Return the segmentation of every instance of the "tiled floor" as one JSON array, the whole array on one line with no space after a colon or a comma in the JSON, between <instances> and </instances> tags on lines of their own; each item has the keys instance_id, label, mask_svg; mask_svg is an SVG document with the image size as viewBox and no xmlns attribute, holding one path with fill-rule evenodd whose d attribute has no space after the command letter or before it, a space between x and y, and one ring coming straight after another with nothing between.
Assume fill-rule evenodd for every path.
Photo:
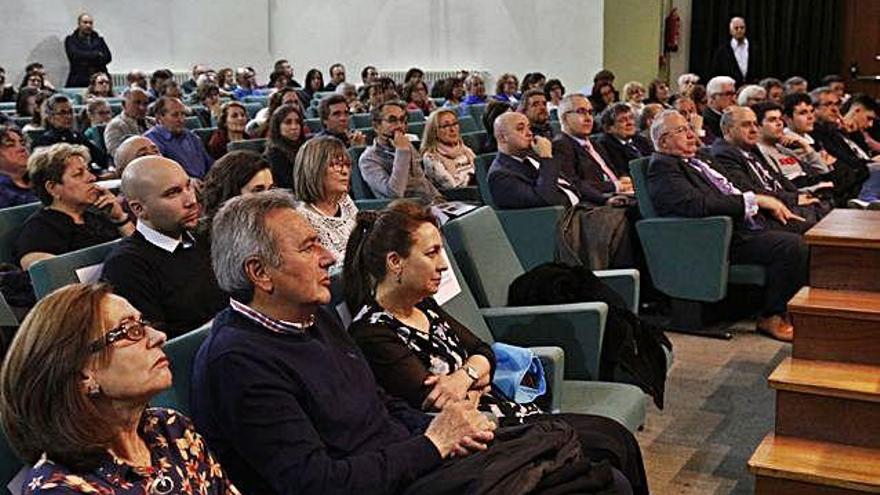
<instances>
[{"instance_id":1,"label":"tiled floor","mask_svg":"<svg viewBox=\"0 0 880 495\"><path fill-rule=\"evenodd\" d=\"M691 494L744 495L753 493L754 480L745 463L759 442L773 427L775 396L767 385L766 379L779 362L791 352L790 346L753 333L749 323L734 326L735 336L730 342L672 333L668 334L675 347L675 362L668 376L665 408L661 412L651 404L645 429L637 435L643 451L653 495Z\"/></svg>"}]
</instances>

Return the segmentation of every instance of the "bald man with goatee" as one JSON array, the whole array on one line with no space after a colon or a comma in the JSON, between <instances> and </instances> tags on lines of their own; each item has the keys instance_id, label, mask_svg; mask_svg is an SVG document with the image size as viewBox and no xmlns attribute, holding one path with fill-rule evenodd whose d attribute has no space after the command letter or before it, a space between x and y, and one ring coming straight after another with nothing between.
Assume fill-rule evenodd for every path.
<instances>
[{"instance_id":1,"label":"bald man with goatee","mask_svg":"<svg viewBox=\"0 0 880 495\"><path fill-rule=\"evenodd\" d=\"M226 297L218 287L211 266L209 243L193 235L200 217L200 209L191 180L178 162L159 156L145 156L132 161L125 169L122 176L122 188L132 212L137 218L136 232L115 247L104 263L102 279L113 285L115 292L124 297L142 313L142 317L173 337L192 330L209 321L226 303Z\"/></svg>"}]
</instances>

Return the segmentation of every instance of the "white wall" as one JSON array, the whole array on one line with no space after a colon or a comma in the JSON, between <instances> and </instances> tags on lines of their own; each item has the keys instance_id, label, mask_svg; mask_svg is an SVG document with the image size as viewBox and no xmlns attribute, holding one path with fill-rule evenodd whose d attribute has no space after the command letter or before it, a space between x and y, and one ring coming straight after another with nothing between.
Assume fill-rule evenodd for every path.
<instances>
[{"instance_id":1,"label":"white wall","mask_svg":"<svg viewBox=\"0 0 880 495\"><path fill-rule=\"evenodd\" d=\"M186 71L196 60L218 67L248 64L258 68L260 80L265 80L275 58L289 58L300 79L311 66L326 70L332 62L342 61L348 69L348 80L358 81L360 68L368 63L386 70L402 70L414 65L426 69L474 68L487 70L496 75L509 70L521 77L525 72L538 70L561 79L570 89L582 86L602 65L603 0L308 0L4 0L4 13L0 26L4 41L0 44L0 66L6 67L9 81L20 81L22 69L29 61L43 61L54 83L63 85L68 70L62 39L74 29L76 15L85 8L95 19L95 29L106 39L115 59L108 68L113 72L164 67Z\"/></svg>"}]
</instances>

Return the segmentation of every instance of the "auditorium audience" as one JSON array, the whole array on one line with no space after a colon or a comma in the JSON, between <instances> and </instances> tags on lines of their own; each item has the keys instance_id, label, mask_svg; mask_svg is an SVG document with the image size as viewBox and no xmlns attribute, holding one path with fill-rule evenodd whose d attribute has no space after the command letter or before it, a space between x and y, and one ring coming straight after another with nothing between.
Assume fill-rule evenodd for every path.
<instances>
[{"instance_id":1,"label":"auditorium audience","mask_svg":"<svg viewBox=\"0 0 880 495\"><path fill-rule=\"evenodd\" d=\"M597 206L619 204L624 200L618 195L632 193L633 187L628 172L620 175L614 171L611 159L603 145L592 142L589 137L593 130L594 122L591 105L588 98L580 94L569 94L564 97L560 105L559 112L562 131L552 142L552 152L559 167L561 176L575 188L581 201ZM624 108L627 104L620 103Z\"/></svg>"},{"instance_id":2,"label":"auditorium audience","mask_svg":"<svg viewBox=\"0 0 880 495\"><path fill-rule=\"evenodd\" d=\"M707 91L705 86L701 84L697 84L692 87L689 95L693 100L697 108L697 112L702 116L708 106L708 96Z\"/></svg>"},{"instance_id":3,"label":"auditorium audience","mask_svg":"<svg viewBox=\"0 0 880 495\"><path fill-rule=\"evenodd\" d=\"M522 80L520 90L520 94L533 89L541 90L543 92L546 81L546 76L539 72L535 72L531 73L527 73Z\"/></svg>"},{"instance_id":4,"label":"auditorium audience","mask_svg":"<svg viewBox=\"0 0 880 495\"><path fill-rule=\"evenodd\" d=\"M492 100L486 105L484 114L481 119L484 127L487 131L487 141L481 153L492 153L497 151L497 143L494 134L491 130L494 129L494 123L498 116L509 111L514 111L514 107L508 103L496 100Z\"/></svg>"},{"instance_id":5,"label":"auditorium audience","mask_svg":"<svg viewBox=\"0 0 880 495\"><path fill-rule=\"evenodd\" d=\"M330 77L330 81L324 86L323 91L334 91L338 85L346 80L346 71L344 65L337 62L330 66L328 73Z\"/></svg>"},{"instance_id":6,"label":"auditorium audience","mask_svg":"<svg viewBox=\"0 0 880 495\"><path fill-rule=\"evenodd\" d=\"M416 79L404 85L401 96L407 104L407 110L421 110L426 117L437 107L431 98L428 97L428 86L422 79Z\"/></svg>"},{"instance_id":7,"label":"auditorium audience","mask_svg":"<svg viewBox=\"0 0 880 495\"><path fill-rule=\"evenodd\" d=\"M468 109L464 106L461 105L465 97L464 80L454 77L450 77L443 82L446 86L444 93L441 95L445 100L443 107L446 108L456 108L461 116L469 115Z\"/></svg>"},{"instance_id":8,"label":"auditorium audience","mask_svg":"<svg viewBox=\"0 0 880 495\"><path fill-rule=\"evenodd\" d=\"M194 115L199 118L200 124L203 128L213 127L219 119L222 105L220 88L217 84L207 81L202 81L196 88L191 101L201 106L192 108Z\"/></svg>"},{"instance_id":9,"label":"auditorium audience","mask_svg":"<svg viewBox=\"0 0 880 495\"><path fill-rule=\"evenodd\" d=\"M559 103L565 93L565 88L559 79L549 79L544 86L544 92L547 102L547 106L548 112L558 108Z\"/></svg>"},{"instance_id":10,"label":"auditorium audience","mask_svg":"<svg viewBox=\"0 0 880 495\"><path fill-rule=\"evenodd\" d=\"M698 112L697 107L692 98L685 96L680 96L675 99L672 107L686 118L696 134L701 140L705 134L703 127L703 116Z\"/></svg>"},{"instance_id":11,"label":"auditorium audience","mask_svg":"<svg viewBox=\"0 0 880 495\"><path fill-rule=\"evenodd\" d=\"M82 113L80 124L83 131L83 135L91 142L96 144L100 147L105 147L102 135L96 126L101 125L106 126L113 118L112 110L110 104L105 100L101 98L97 98L88 102ZM110 155L108 155L108 161L110 161Z\"/></svg>"},{"instance_id":12,"label":"auditorium audience","mask_svg":"<svg viewBox=\"0 0 880 495\"><path fill-rule=\"evenodd\" d=\"M733 106L725 110L721 118L721 129L724 137L718 137L711 147L711 154L721 172L739 191L765 195L774 197L786 205L788 209L806 220L784 224L794 232L804 233L815 224L822 214L816 207L821 202L809 193L801 193L793 183L777 170L769 165L758 152L759 126L754 112L749 107Z\"/></svg>"},{"instance_id":13,"label":"auditorium audience","mask_svg":"<svg viewBox=\"0 0 880 495\"><path fill-rule=\"evenodd\" d=\"M802 191L814 192L817 197L829 198L829 193L833 193L833 197L837 198L847 193L841 189L830 175L830 169L819 154L804 137L794 133L784 133L783 107L769 101L752 107L760 128L759 140L757 146L765 161ZM837 200L837 204L845 204L847 197L842 200Z\"/></svg>"},{"instance_id":14,"label":"auditorium audience","mask_svg":"<svg viewBox=\"0 0 880 495\"><path fill-rule=\"evenodd\" d=\"M313 68L307 72L305 79L305 84L303 91L309 100L314 99L315 93L323 91L324 86L323 75L319 69Z\"/></svg>"},{"instance_id":15,"label":"auditorium audience","mask_svg":"<svg viewBox=\"0 0 880 495\"><path fill-rule=\"evenodd\" d=\"M249 67L239 67L235 72L235 87L232 93L232 97L236 100L242 100L246 96L250 96L263 94L263 91L258 88L255 74Z\"/></svg>"},{"instance_id":16,"label":"auditorium audience","mask_svg":"<svg viewBox=\"0 0 880 495\"><path fill-rule=\"evenodd\" d=\"M840 99L843 104L851 97L846 92L846 84L844 78L836 74L830 74L822 78L820 86L827 87L833 91Z\"/></svg>"},{"instance_id":17,"label":"auditorium audience","mask_svg":"<svg viewBox=\"0 0 880 495\"><path fill-rule=\"evenodd\" d=\"M871 203L880 199L880 162L872 160L870 155L864 150L844 132L842 117L840 111L840 100L836 93L825 87L819 87L810 94L815 110L816 122L811 136L820 147L837 159L835 168L846 167L850 169L862 185L857 201L851 204L857 207L868 207Z\"/></svg>"},{"instance_id":18,"label":"auditorium audience","mask_svg":"<svg viewBox=\"0 0 880 495\"><path fill-rule=\"evenodd\" d=\"M722 133L720 127L720 122L721 116L725 109L736 104L735 80L727 76L716 76L709 80L706 87L708 102L706 109L702 112L704 128L706 131L706 135L702 140L705 145L709 146L718 138L722 137Z\"/></svg>"},{"instance_id":19,"label":"auditorium audience","mask_svg":"<svg viewBox=\"0 0 880 495\"><path fill-rule=\"evenodd\" d=\"M318 108L323 129L315 136L331 136L336 138L343 142L346 147L359 146L364 146L366 143L366 137L361 131L350 129L349 125L350 117L347 100L344 96L337 94L331 94L321 99Z\"/></svg>"},{"instance_id":20,"label":"auditorium audience","mask_svg":"<svg viewBox=\"0 0 880 495\"><path fill-rule=\"evenodd\" d=\"M411 143L406 134L407 112L404 103L400 101L386 101L372 111L372 124L376 134L374 144L366 149L360 157L358 166L362 177L377 198L392 198L415 197L428 202L443 202L444 198L427 178L419 152Z\"/></svg>"},{"instance_id":21,"label":"auditorium audience","mask_svg":"<svg viewBox=\"0 0 880 495\"><path fill-rule=\"evenodd\" d=\"M110 77L106 72L96 72L91 75L89 79L89 83L84 95L85 100L87 101L94 98L106 98L115 96Z\"/></svg>"},{"instance_id":22,"label":"auditorium audience","mask_svg":"<svg viewBox=\"0 0 880 495\"><path fill-rule=\"evenodd\" d=\"M112 293L108 285L70 284L44 297L26 317L10 347L0 375L0 416L8 441L24 461L34 466L27 468L20 493L183 493L187 491L206 494L229 495L239 494L189 419L174 410L148 407L155 396L172 385L172 373L162 348L167 336L152 326L126 299Z\"/></svg>"},{"instance_id":23,"label":"auditorium audience","mask_svg":"<svg viewBox=\"0 0 880 495\"><path fill-rule=\"evenodd\" d=\"M363 113L367 112L367 106L359 100L357 90L354 84L346 82L343 82L337 86L335 92L345 97L348 105L349 113Z\"/></svg>"},{"instance_id":24,"label":"auditorium audience","mask_svg":"<svg viewBox=\"0 0 880 495\"><path fill-rule=\"evenodd\" d=\"M517 403L492 382L496 364L495 355L490 345L482 341L442 309L432 297L438 291L443 274L449 267L443 255L443 244L437 221L428 208L409 201L395 202L388 210L361 213L349 244L349 251L354 254L346 259L344 275L346 298L355 317L349 331L369 363L377 382L387 392L408 402L411 407L429 412L442 411L451 404L466 398L469 392L479 394L479 409L496 417L502 426L544 421L553 418L564 420L578 432L582 451L593 461L609 460L629 481L631 493L648 494L647 481L638 445L633 435L620 424L610 419L592 415L576 414L546 415L535 402Z\"/></svg>"},{"instance_id":25,"label":"auditorium audience","mask_svg":"<svg viewBox=\"0 0 880 495\"><path fill-rule=\"evenodd\" d=\"M22 83L21 88L31 88L39 90L49 90L46 86L44 76L41 74L36 72L32 72L26 74Z\"/></svg>"},{"instance_id":26,"label":"auditorium audience","mask_svg":"<svg viewBox=\"0 0 880 495\"><path fill-rule=\"evenodd\" d=\"M624 102L630 106L635 114L635 115L639 115L645 104L646 89L639 81L632 81L627 83L623 86Z\"/></svg>"},{"instance_id":27,"label":"auditorium audience","mask_svg":"<svg viewBox=\"0 0 880 495\"><path fill-rule=\"evenodd\" d=\"M522 113L513 112L500 115L494 122L494 132L498 147L498 154L489 169L487 178L490 191L495 204L500 208L516 209L558 205L569 206L580 202L579 193L567 178L561 175L560 160L554 159L550 140L532 133L528 120Z\"/></svg>"},{"instance_id":28,"label":"auditorium audience","mask_svg":"<svg viewBox=\"0 0 880 495\"><path fill-rule=\"evenodd\" d=\"M93 163L96 172L103 173L109 164L108 158L105 152L89 140L81 133L73 129L74 121L73 105L68 97L60 93L51 96L43 103L41 111L45 130L33 139L32 148L41 147L63 142L75 145L85 146L88 150L91 160L90 167Z\"/></svg>"},{"instance_id":29,"label":"auditorium audience","mask_svg":"<svg viewBox=\"0 0 880 495\"><path fill-rule=\"evenodd\" d=\"M206 148L209 155L215 160L223 156L227 151L227 147L229 143L247 139L245 129L248 119L247 111L242 103L235 101L230 101L222 105L220 116L217 123L217 128L210 136Z\"/></svg>"},{"instance_id":30,"label":"auditorium audience","mask_svg":"<svg viewBox=\"0 0 880 495\"><path fill-rule=\"evenodd\" d=\"M163 85L166 81L173 80L173 74L171 70L167 69L156 69L151 75L149 81L149 88L148 93L150 97L150 101L153 102L161 97L160 93Z\"/></svg>"},{"instance_id":31,"label":"auditorium audience","mask_svg":"<svg viewBox=\"0 0 880 495\"><path fill-rule=\"evenodd\" d=\"M700 76L696 74L690 73L685 73L678 76L677 80L678 90L678 94L685 96L690 95L694 87L698 84L700 80Z\"/></svg>"},{"instance_id":32,"label":"auditorium audience","mask_svg":"<svg viewBox=\"0 0 880 495\"><path fill-rule=\"evenodd\" d=\"M31 186L27 168L29 156L24 137L19 129L13 126L0 125L0 209L39 201Z\"/></svg>"},{"instance_id":33,"label":"auditorium audience","mask_svg":"<svg viewBox=\"0 0 880 495\"><path fill-rule=\"evenodd\" d=\"M152 119L146 118L149 97L146 91L137 87L125 88L122 95L124 99L122 112L109 122L104 132L105 146L108 154L115 155L117 149L121 142L129 136L143 134L153 125Z\"/></svg>"},{"instance_id":34,"label":"auditorium audience","mask_svg":"<svg viewBox=\"0 0 880 495\"><path fill-rule=\"evenodd\" d=\"M659 103L666 109L671 108L670 101L671 92L668 85L664 80L658 79L653 79L648 87L647 99L643 102L647 104L652 103Z\"/></svg>"},{"instance_id":35,"label":"auditorium audience","mask_svg":"<svg viewBox=\"0 0 880 495\"><path fill-rule=\"evenodd\" d=\"M219 69L217 76L217 84L222 97L223 96L231 97L235 87L234 78L235 78L233 69L229 67Z\"/></svg>"},{"instance_id":36,"label":"auditorium audience","mask_svg":"<svg viewBox=\"0 0 880 495\"><path fill-rule=\"evenodd\" d=\"M15 257L24 271L37 261L130 235L134 227L114 195L109 191L95 184L95 177L89 170L90 155L87 147L65 143L35 149L28 161L28 174L33 188L43 207L27 219L14 244Z\"/></svg>"},{"instance_id":37,"label":"auditorium audience","mask_svg":"<svg viewBox=\"0 0 880 495\"><path fill-rule=\"evenodd\" d=\"M367 86L374 83L379 76L379 73L376 67L371 65L369 65L364 67L361 71L361 76L362 80L361 82L361 86Z\"/></svg>"},{"instance_id":38,"label":"auditorium audience","mask_svg":"<svg viewBox=\"0 0 880 495\"><path fill-rule=\"evenodd\" d=\"M283 71L273 71L270 75L268 84L267 89L273 91L277 91L281 89L289 87L290 79L287 73Z\"/></svg>"},{"instance_id":39,"label":"auditorium audience","mask_svg":"<svg viewBox=\"0 0 880 495\"><path fill-rule=\"evenodd\" d=\"M493 99L515 105L519 104L519 96L517 92L519 84L515 75L511 73L503 73L498 79L496 83L495 92Z\"/></svg>"},{"instance_id":40,"label":"auditorium audience","mask_svg":"<svg viewBox=\"0 0 880 495\"><path fill-rule=\"evenodd\" d=\"M125 139L117 148L114 158L114 162L116 169L116 173L121 177L127 165L137 158L144 156L156 155L157 156L161 155L157 146L150 140L144 136L134 135Z\"/></svg>"},{"instance_id":41,"label":"auditorium audience","mask_svg":"<svg viewBox=\"0 0 880 495\"><path fill-rule=\"evenodd\" d=\"M297 210L317 233L319 243L332 254L336 261L334 267L341 268L345 255L346 243L355 225L355 220L358 210L349 193L352 162L342 142L330 136L313 138L303 145L297 156L294 171L294 194L301 203Z\"/></svg>"},{"instance_id":42,"label":"auditorium audience","mask_svg":"<svg viewBox=\"0 0 880 495\"><path fill-rule=\"evenodd\" d=\"M841 129L849 139L856 143L857 147L863 151L865 155L871 157L871 161L880 162L880 154L872 149L869 143L868 131L875 123L880 105L872 96L861 93L850 96L841 106ZM840 98L840 91L830 88L829 89Z\"/></svg>"},{"instance_id":43,"label":"auditorium audience","mask_svg":"<svg viewBox=\"0 0 880 495\"><path fill-rule=\"evenodd\" d=\"M466 95L461 105L466 105L483 104L487 103L487 97L485 87L485 83L482 77L476 74L470 74L464 81Z\"/></svg>"},{"instance_id":44,"label":"auditorium audience","mask_svg":"<svg viewBox=\"0 0 880 495\"><path fill-rule=\"evenodd\" d=\"M294 71L293 67L290 62L286 59L278 59L274 64L272 69L276 72L283 72L287 77L289 82L288 87L295 88L300 88L301 86L299 82L295 80L294 75Z\"/></svg>"},{"instance_id":45,"label":"auditorium audience","mask_svg":"<svg viewBox=\"0 0 880 495\"><path fill-rule=\"evenodd\" d=\"M757 46L746 37L746 23L742 17L733 17L729 24L730 39L721 43L712 56L710 75L715 76L725 76L733 78L736 86L756 81L760 78L758 73L761 68L760 52Z\"/></svg>"},{"instance_id":46,"label":"auditorium audience","mask_svg":"<svg viewBox=\"0 0 880 495\"><path fill-rule=\"evenodd\" d=\"M772 77L768 77L761 80L759 84L766 92L766 99L779 105L783 105L783 99L785 95L784 85L780 80Z\"/></svg>"},{"instance_id":47,"label":"auditorium audience","mask_svg":"<svg viewBox=\"0 0 880 495\"><path fill-rule=\"evenodd\" d=\"M456 462L439 471L440 463L454 451L458 457L484 450L493 437L493 424L477 412L471 402L452 405L433 418L408 407L404 402L390 397L377 386L365 360L336 319L321 306L330 301L328 269L335 260L322 245L288 193L277 191L231 199L215 217L212 234L214 243L225 248L211 251L219 284L231 297L229 306L215 317L211 332L195 357L191 406L195 422L243 493L322 493L332 490L347 493L355 491L365 494L399 492L420 478L438 479L454 474Z\"/></svg>"},{"instance_id":48,"label":"auditorium audience","mask_svg":"<svg viewBox=\"0 0 880 495\"><path fill-rule=\"evenodd\" d=\"M661 104L646 104L639 117L639 134L646 138L650 139L650 128L655 117L664 110Z\"/></svg>"},{"instance_id":49,"label":"auditorium audience","mask_svg":"<svg viewBox=\"0 0 880 495\"><path fill-rule=\"evenodd\" d=\"M611 105L600 115L599 123L603 131L595 138L595 142L604 149L609 160L606 165L610 165L618 177L629 175L629 161L649 155L654 151L651 142L638 134L638 129L636 125L636 117L631 107L627 103L619 102Z\"/></svg>"},{"instance_id":50,"label":"auditorium audience","mask_svg":"<svg viewBox=\"0 0 880 495\"><path fill-rule=\"evenodd\" d=\"M603 112L607 107L617 101L617 94L612 83L607 81L600 81L594 85L590 94L589 99L592 105L594 111L597 116Z\"/></svg>"},{"instance_id":51,"label":"auditorium audience","mask_svg":"<svg viewBox=\"0 0 880 495\"><path fill-rule=\"evenodd\" d=\"M306 129L301 111L296 105L286 104L280 107L273 113L269 123L267 146L264 155L270 163L275 185L280 188L293 189L293 172L295 160L299 150L308 137L304 134Z\"/></svg>"},{"instance_id":52,"label":"auditorium audience","mask_svg":"<svg viewBox=\"0 0 880 495\"><path fill-rule=\"evenodd\" d=\"M454 189L475 184L475 152L465 145L461 137L460 126L456 111L449 109L438 109L427 118L420 149L426 175L439 190Z\"/></svg>"},{"instance_id":53,"label":"auditorium audience","mask_svg":"<svg viewBox=\"0 0 880 495\"><path fill-rule=\"evenodd\" d=\"M516 111L524 114L528 119L533 134L549 139L553 139L553 131L550 125L550 116L547 107L547 100L542 90L536 89L531 89L522 94Z\"/></svg>"},{"instance_id":54,"label":"auditorium audience","mask_svg":"<svg viewBox=\"0 0 880 495\"><path fill-rule=\"evenodd\" d=\"M94 19L87 13L81 13L77 19L78 25L74 32L66 37L64 42L65 50L70 67L69 73L65 87L85 87L89 85L90 77L95 73L99 72L108 73L107 66L112 60L112 55L104 39L94 29Z\"/></svg>"},{"instance_id":55,"label":"auditorium audience","mask_svg":"<svg viewBox=\"0 0 880 495\"><path fill-rule=\"evenodd\" d=\"M210 168L214 160L207 152L201 139L185 127L185 113L186 107L178 99L165 97L158 100L155 105L157 124L144 134L156 144L163 156L176 162L182 166L191 177L201 179Z\"/></svg>"},{"instance_id":56,"label":"auditorium audience","mask_svg":"<svg viewBox=\"0 0 880 495\"><path fill-rule=\"evenodd\" d=\"M137 87L146 91L150 88L148 86L147 75L144 71L137 69L133 69L126 74L126 87L131 88Z\"/></svg>"},{"instance_id":57,"label":"auditorium audience","mask_svg":"<svg viewBox=\"0 0 880 495\"><path fill-rule=\"evenodd\" d=\"M240 195L257 193L273 189L275 185L270 165L265 159L253 151L245 150L238 150L227 153L223 158L218 160L206 176L201 190L198 194L199 202L201 206L201 216L196 237L209 243L211 223L214 216L227 200Z\"/></svg>"},{"instance_id":58,"label":"auditorium audience","mask_svg":"<svg viewBox=\"0 0 880 495\"><path fill-rule=\"evenodd\" d=\"M802 77L798 76L792 76L784 81L784 86L785 94L800 93L808 93L808 81Z\"/></svg>"},{"instance_id":59,"label":"auditorium audience","mask_svg":"<svg viewBox=\"0 0 880 495\"><path fill-rule=\"evenodd\" d=\"M246 134L251 138L265 138L269 128L269 121L271 116L281 105L290 104L299 108L300 112L305 112L296 89L290 88L284 88L275 92L268 98L268 105L257 112L253 119L249 121L246 127Z\"/></svg>"},{"instance_id":60,"label":"auditorium audience","mask_svg":"<svg viewBox=\"0 0 880 495\"><path fill-rule=\"evenodd\" d=\"M404 86L410 83L417 81L423 81L425 75L424 71L416 67L412 67L405 72L404 80L402 86Z\"/></svg>"},{"instance_id":61,"label":"auditorium audience","mask_svg":"<svg viewBox=\"0 0 880 495\"><path fill-rule=\"evenodd\" d=\"M739 89L736 102L737 105L743 107L749 107L753 105L767 100L767 92L762 86L749 84L751 85L744 85Z\"/></svg>"},{"instance_id":62,"label":"auditorium audience","mask_svg":"<svg viewBox=\"0 0 880 495\"><path fill-rule=\"evenodd\" d=\"M16 101L16 91L13 85L7 83L6 74L6 69L0 66L0 102L12 102Z\"/></svg>"},{"instance_id":63,"label":"auditorium audience","mask_svg":"<svg viewBox=\"0 0 880 495\"><path fill-rule=\"evenodd\" d=\"M30 85L39 89L54 92L56 88L54 86L48 79L43 64L39 62L31 62L25 68L24 75L20 87L24 87ZM37 85L29 84L30 76L38 76L36 80L30 82L37 82Z\"/></svg>"},{"instance_id":64,"label":"auditorium audience","mask_svg":"<svg viewBox=\"0 0 880 495\"><path fill-rule=\"evenodd\" d=\"M40 106L45 97L49 93L44 93L35 88L26 87L20 89L17 94L16 105L16 115L19 117L33 117L30 124L34 124L38 128L42 128L42 121L40 113ZM23 129L25 132L30 129Z\"/></svg>"},{"instance_id":65,"label":"auditorium audience","mask_svg":"<svg viewBox=\"0 0 880 495\"><path fill-rule=\"evenodd\" d=\"M647 176L649 193L653 205L659 215L699 218L716 215L731 216L735 226L730 248L730 261L734 263L761 264L767 271L763 309L757 323L758 330L780 340L792 341L794 328L786 316L786 303L807 282L808 264L808 249L799 234L781 230L786 223L802 221L780 201L770 196L741 191L732 184L704 157L696 158L699 142L685 118L675 111L664 111L655 120L650 130L657 153L652 156Z\"/></svg>"},{"instance_id":66,"label":"auditorium audience","mask_svg":"<svg viewBox=\"0 0 880 495\"><path fill-rule=\"evenodd\" d=\"M205 240L194 237L193 233L199 222L200 210L192 182L182 167L172 160L158 156L145 156L134 160L126 167L122 177L122 189L131 210L137 218L136 232L115 246L104 261L101 279L111 284L117 293L128 300L144 317L173 338L198 327L211 319L226 304L226 297L217 285L210 264L210 245Z\"/></svg>"},{"instance_id":67,"label":"auditorium audience","mask_svg":"<svg viewBox=\"0 0 880 495\"><path fill-rule=\"evenodd\" d=\"M210 70L206 65L202 64L195 64L192 68L191 73L191 77L181 85L182 91L187 94L193 93L198 87L198 81L201 76L206 73Z\"/></svg>"}]
</instances>

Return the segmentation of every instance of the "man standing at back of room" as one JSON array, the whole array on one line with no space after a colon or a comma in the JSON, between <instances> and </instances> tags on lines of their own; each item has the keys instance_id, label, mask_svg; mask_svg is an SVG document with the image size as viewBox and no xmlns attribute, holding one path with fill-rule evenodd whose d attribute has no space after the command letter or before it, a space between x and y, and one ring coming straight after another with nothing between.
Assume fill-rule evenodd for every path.
<instances>
[{"instance_id":1,"label":"man standing at back of room","mask_svg":"<svg viewBox=\"0 0 880 495\"><path fill-rule=\"evenodd\" d=\"M711 76L722 75L732 77L735 81L737 87L750 82L756 82L760 79L758 73L760 65L758 58L758 51L746 36L746 23L742 17L733 17L729 24L730 39L720 45L713 54Z\"/></svg>"},{"instance_id":2,"label":"man standing at back of room","mask_svg":"<svg viewBox=\"0 0 880 495\"><path fill-rule=\"evenodd\" d=\"M93 29L94 23L93 18L87 13L82 13L77 19L78 25L77 29L65 38L65 51L70 64L70 70L66 83L66 87L87 87L91 75L98 72L107 72L107 65L112 61L112 55L104 39Z\"/></svg>"}]
</instances>

